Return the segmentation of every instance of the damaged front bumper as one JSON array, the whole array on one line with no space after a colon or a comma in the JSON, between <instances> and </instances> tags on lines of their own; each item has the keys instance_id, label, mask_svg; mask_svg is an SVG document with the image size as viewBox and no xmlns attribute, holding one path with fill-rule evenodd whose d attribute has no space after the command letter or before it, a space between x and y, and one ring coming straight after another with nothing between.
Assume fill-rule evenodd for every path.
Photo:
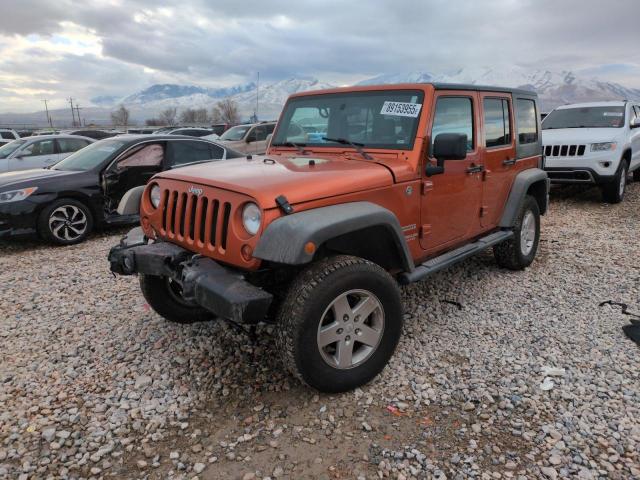
<instances>
[{"instance_id":1,"label":"damaged front bumper","mask_svg":"<svg viewBox=\"0 0 640 480\"><path fill-rule=\"evenodd\" d=\"M253 324L264 320L272 299L272 295L244 280L242 275L220 265L212 259L191 252L169 242L148 243L140 227L132 230L122 239L121 243L110 250L108 258L112 272L124 275L141 274L168 277L181 285L184 299L193 302L218 316L239 323Z\"/></svg>"}]
</instances>

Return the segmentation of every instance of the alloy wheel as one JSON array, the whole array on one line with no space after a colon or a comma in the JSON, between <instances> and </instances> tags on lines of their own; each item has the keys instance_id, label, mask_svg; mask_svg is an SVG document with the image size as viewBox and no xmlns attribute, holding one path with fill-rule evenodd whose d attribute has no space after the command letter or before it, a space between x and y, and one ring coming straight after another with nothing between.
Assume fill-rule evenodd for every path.
<instances>
[{"instance_id":1,"label":"alloy wheel","mask_svg":"<svg viewBox=\"0 0 640 480\"><path fill-rule=\"evenodd\" d=\"M317 334L317 345L324 361L331 366L338 369L350 369L363 363L375 352L382 338L384 330L384 310L380 301L373 293L365 290L351 290L340 295L331 302L322 315Z\"/></svg>"},{"instance_id":2,"label":"alloy wheel","mask_svg":"<svg viewBox=\"0 0 640 480\"><path fill-rule=\"evenodd\" d=\"M536 230L536 224L535 217L532 211L527 210L523 218L521 227L520 232L521 241L520 243L521 251L524 256L528 256L531 252L533 248L535 242Z\"/></svg>"},{"instance_id":3,"label":"alloy wheel","mask_svg":"<svg viewBox=\"0 0 640 480\"><path fill-rule=\"evenodd\" d=\"M52 212L49 218L49 227L52 234L55 238L64 242L74 241L86 233L88 221L86 214L78 207L74 205L61 205Z\"/></svg>"}]
</instances>

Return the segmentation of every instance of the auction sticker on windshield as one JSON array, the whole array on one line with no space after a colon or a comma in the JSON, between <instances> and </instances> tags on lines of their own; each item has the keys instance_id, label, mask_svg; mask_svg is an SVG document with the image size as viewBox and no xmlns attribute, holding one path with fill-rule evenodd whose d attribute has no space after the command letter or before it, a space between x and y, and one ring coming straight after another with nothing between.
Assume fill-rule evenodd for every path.
<instances>
[{"instance_id":1,"label":"auction sticker on windshield","mask_svg":"<svg viewBox=\"0 0 640 480\"><path fill-rule=\"evenodd\" d=\"M388 115L408 117L416 118L419 114L421 109L422 104L414 103L399 102L389 101L385 101L379 114Z\"/></svg>"}]
</instances>

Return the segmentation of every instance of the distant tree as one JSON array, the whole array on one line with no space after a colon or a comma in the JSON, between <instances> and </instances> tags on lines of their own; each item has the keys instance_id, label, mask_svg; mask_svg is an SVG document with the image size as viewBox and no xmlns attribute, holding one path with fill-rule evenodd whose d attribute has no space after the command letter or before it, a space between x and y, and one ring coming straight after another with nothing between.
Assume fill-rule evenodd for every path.
<instances>
[{"instance_id":1,"label":"distant tree","mask_svg":"<svg viewBox=\"0 0 640 480\"><path fill-rule=\"evenodd\" d=\"M214 123L228 123L232 124L239 123L240 120L238 104L230 98L226 98L216 103L217 104L213 107L212 118Z\"/></svg>"},{"instance_id":2,"label":"distant tree","mask_svg":"<svg viewBox=\"0 0 640 480\"><path fill-rule=\"evenodd\" d=\"M123 106L125 105L120 105L115 111L111 112L111 121L114 126L122 126L126 127L129 122L130 113L128 109Z\"/></svg>"},{"instance_id":3,"label":"distant tree","mask_svg":"<svg viewBox=\"0 0 640 480\"><path fill-rule=\"evenodd\" d=\"M187 108L181 112L180 117L180 122L184 124L205 124L209 122L209 116L207 110L204 108L192 109L194 108Z\"/></svg>"},{"instance_id":4,"label":"distant tree","mask_svg":"<svg viewBox=\"0 0 640 480\"><path fill-rule=\"evenodd\" d=\"M161 126L165 125L165 124L162 119L158 118L148 118L150 119L146 119L145 124L147 126Z\"/></svg>"},{"instance_id":5,"label":"distant tree","mask_svg":"<svg viewBox=\"0 0 640 480\"><path fill-rule=\"evenodd\" d=\"M160 113L160 120L162 125L173 126L176 124L177 114L177 107L171 107L164 110Z\"/></svg>"}]
</instances>

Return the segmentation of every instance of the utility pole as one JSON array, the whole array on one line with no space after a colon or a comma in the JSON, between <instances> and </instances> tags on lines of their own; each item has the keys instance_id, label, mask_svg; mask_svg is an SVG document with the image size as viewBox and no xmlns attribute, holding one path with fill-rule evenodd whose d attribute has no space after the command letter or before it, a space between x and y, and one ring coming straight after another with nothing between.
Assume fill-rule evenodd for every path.
<instances>
[{"instance_id":1,"label":"utility pole","mask_svg":"<svg viewBox=\"0 0 640 480\"><path fill-rule=\"evenodd\" d=\"M78 126L81 127L82 127L81 119L80 114L80 108L78 103L76 103L76 109L78 120Z\"/></svg>"},{"instance_id":2,"label":"utility pole","mask_svg":"<svg viewBox=\"0 0 640 480\"><path fill-rule=\"evenodd\" d=\"M72 127L75 127L75 115L73 103L73 99L71 97L67 100L69 101L71 106L72 120Z\"/></svg>"},{"instance_id":3,"label":"utility pole","mask_svg":"<svg viewBox=\"0 0 640 480\"><path fill-rule=\"evenodd\" d=\"M255 112L256 122L258 122L259 100L259 72L257 72L256 92L256 110Z\"/></svg>"},{"instance_id":4,"label":"utility pole","mask_svg":"<svg viewBox=\"0 0 640 480\"><path fill-rule=\"evenodd\" d=\"M51 128L53 128L52 121L48 111L47 99L44 99L43 101L45 105L45 109L46 113L47 122Z\"/></svg>"}]
</instances>

